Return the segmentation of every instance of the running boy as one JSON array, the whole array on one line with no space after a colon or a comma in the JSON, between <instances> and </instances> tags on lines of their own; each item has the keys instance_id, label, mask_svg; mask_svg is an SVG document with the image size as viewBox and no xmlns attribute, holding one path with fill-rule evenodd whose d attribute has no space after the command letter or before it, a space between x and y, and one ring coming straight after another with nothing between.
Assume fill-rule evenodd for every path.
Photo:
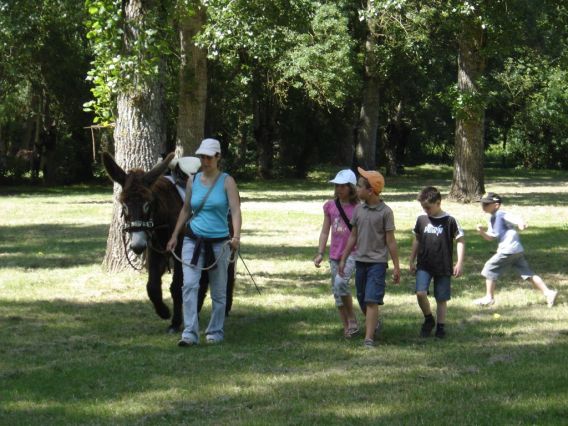
<instances>
[{"instance_id":1,"label":"running boy","mask_svg":"<svg viewBox=\"0 0 568 426\"><path fill-rule=\"evenodd\" d=\"M379 197L384 187L384 178L378 171L368 171L358 168L360 176L357 185L357 194L362 203L356 209L351 220L352 230L339 264L339 274L344 275L346 262L354 246L357 245L356 268L356 278L357 298L361 308L365 315L365 332L364 347L373 347L375 330L378 323L378 306L383 304L383 299L385 292L385 279L389 253L394 266L393 278L396 285L400 280L400 270L397 245L394 233L395 228L393 212Z\"/></svg>"},{"instance_id":2,"label":"running boy","mask_svg":"<svg viewBox=\"0 0 568 426\"><path fill-rule=\"evenodd\" d=\"M487 228L478 223L477 230L484 239L489 241L497 239L498 243L497 253L486 262L481 273L486 279L486 295L474 301L474 304L481 306L489 306L494 304L494 293L497 279L509 267L514 267L524 280L531 279L534 286L542 292L546 299L548 307L553 307L557 296L557 291L548 288L542 279L531 270L524 255L524 250L521 244L519 235L516 229L524 230L527 226L522 219L500 210L502 202L501 198L497 193L489 192L480 200L483 211L491 215Z\"/></svg>"},{"instance_id":3,"label":"running boy","mask_svg":"<svg viewBox=\"0 0 568 426\"><path fill-rule=\"evenodd\" d=\"M416 293L418 304L421 309L425 319L420 332L421 337L429 337L437 321L435 336L439 338L445 337L445 323L447 308L447 302L451 297L451 275L459 277L462 273L465 250L464 235L463 230L455 218L442 210L441 205L441 195L436 187L424 187L417 197L425 213L418 216L413 232L415 236L412 246L409 262L410 272L416 275ZM433 278L434 284L434 296L436 300L436 321L433 316L428 298L429 285ZM457 263L453 265L453 240L456 240L457 254Z\"/></svg>"},{"instance_id":4,"label":"running boy","mask_svg":"<svg viewBox=\"0 0 568 426\"><path fill-rule=\"evenodd\" d=\"M338 172L335 178L329 182L335 184L334 200L329 200L323 205L324 218L319 240L318 252L313 260L316 267L319 268L323 259L328 238L331 230L331 239L329 255L332 289L335 300L343 326L344 337L349 338L359 333L359 327L353 309L353 304L349 282L355 268L354 250L347 258L344 277L338 274L338 264L347 242L350 234L350 221L357 203L356 186L357 180L355 174L349 168Z\"/></svg>"}]
</instances>

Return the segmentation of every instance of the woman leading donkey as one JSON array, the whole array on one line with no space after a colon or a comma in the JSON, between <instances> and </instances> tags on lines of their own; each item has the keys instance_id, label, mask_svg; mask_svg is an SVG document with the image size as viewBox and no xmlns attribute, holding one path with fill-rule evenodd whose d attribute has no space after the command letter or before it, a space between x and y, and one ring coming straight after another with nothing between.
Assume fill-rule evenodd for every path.
<instances>
[{"instance_id":1,"label":"woman leading donkey","mask_svg":"<svg viewBox=\"0 0 568 426\"><path fill-rule=\"evenodd\" d=\"M198 303L199 282L202 270L208 270L212 303L211 317L206 332L206 343L220 343L224 338L224 329L227 277L227 268L232 250L237 250L239 246L241 226L241 214L238 190L235 180L227 174L220 171L219 164L221 155L220 142L215 139L204 139L195 154L201 159L201 172L197 174L194 180L188 179L185 200L172 235L166 246L167 250L172 251L176 248L179 232L184 232L182 255L183 263L183 307L184 327L179 346L189 346L199 344ZM227 217L230 207L234 237L229 237L229 226Z\"/></svg>"}]
</instances>

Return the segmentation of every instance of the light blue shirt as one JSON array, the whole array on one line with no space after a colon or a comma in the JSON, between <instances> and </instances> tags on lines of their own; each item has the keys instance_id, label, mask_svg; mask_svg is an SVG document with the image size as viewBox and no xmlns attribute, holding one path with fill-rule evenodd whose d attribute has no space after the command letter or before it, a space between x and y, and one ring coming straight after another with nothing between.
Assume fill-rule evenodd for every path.
<instances>
[{"instance_id":1,"label":"light blue shirt","mask_svg":"<svg viewBox=\"0 0 568 426\"><path fill-rule=\"evenodd\" d=\"M194 234L200 237L207 238L220 238L229 236L229 230L227 218L229 207L228 197L224 187L224 183L228 174L222 173L216 182L203 207L191 219L189 223ZM209 190L209 188L201 183L201 179L202 173L198 173L193 182L191 200L192 212L202 204L203 199Z\"/></svg>"},{"instance_id":2,"label":"light blue shirt","mask_svg":"<svg viewBox=\"0 0 568 426\"><path fill-rule=\"evenodd\" d=\"M516 229L515 221L508 214L503 211L498 210L489 218L487 234L498 239L498 246L497 253L512 254L519 253L524 251L522 244L521 244L519 235Z\"/></svg>"}]
</instances>

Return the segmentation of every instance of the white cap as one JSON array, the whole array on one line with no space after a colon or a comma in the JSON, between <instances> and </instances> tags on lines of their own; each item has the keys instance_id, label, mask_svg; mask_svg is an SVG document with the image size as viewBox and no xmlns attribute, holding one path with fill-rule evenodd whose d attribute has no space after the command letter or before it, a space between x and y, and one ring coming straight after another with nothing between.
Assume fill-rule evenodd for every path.
<instances>
[{"instance_id":1,"label":"white cap","mask_svg":"<svg viewBox=\"0 0 568 426\"><path fill-rule=\"evenodd\" d=\"M345 169L338 172L334 179L329 181L330 183L339 184L349 184L356 185L357 181L356 177L353 171L349 169Z\"/></svg>"},{"instance_id":2,"label":"white cap","mask_svg":"<svg viewBox=\"0 0 568 426\"><path fill-rule=\"evenodd\" d=\"M213 156L218 153L222 153L221 152L220 142L218 140L210 138L202 140L201 144L197 151L196 150L196 155L202 155Z\"/></svg>"},{"instance_id":3,"label":"white cap","mask_svg":"<svg viewBox=\"0 0 568 426\"><path fill-rule=\"evenodd\" d=\"M174 158L169 164L169 169L173 170L179 165L180 170L187 175L194 175L198 171L201 166L201 162L199 158L195 157L183 157L179 158Z\"/></svg>"}]
</instances>

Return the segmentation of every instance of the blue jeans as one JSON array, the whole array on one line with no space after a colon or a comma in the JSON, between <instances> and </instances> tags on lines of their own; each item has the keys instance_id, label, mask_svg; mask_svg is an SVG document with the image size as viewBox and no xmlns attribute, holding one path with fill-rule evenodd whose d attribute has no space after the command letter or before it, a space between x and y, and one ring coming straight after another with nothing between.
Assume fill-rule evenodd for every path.
<instances>
[{"instance_id":1,"label":"blue jeans","mask_svg":"<svg viewBox=\"0 0 568 426\"><path fill-rule=\"evenodd\" d=\"M365 311L366 303L374 303L380 305L384 304L383 300L385 292L385 282L387 263L370 263L356 261L356 280L357 298L362 311Z\"/></svg>"},{"instance_id":2,"label":"blue jeans","mask_svg":"<svg viewBox=\"0 0 568 426\"><path fill-rule=\"evenodd\" d=\"M416 272L416 292L429 292L429 286L432 279L434 280L434 296L437 301L447 301L451 299L451 276L443 276L441 275L437 276L431 275L428 271L418 269Z\"/></svg>"},{"instance_id":3,"label":"blue jeans","mask_svg":"<svg viewBox=\"0 0 568 426\"><path fill-rule=\"evenodd\" d=\"M210 322L205 332L208 338L217 341L222 341L224 337L224 328L227 279L227 269L230 256L230 247L226 246L226 241L212 244L217 261L216 267L208 271L209 275L210 294L212 301L212 308ZM199 284L202 271L196 267L187 266L192 258L196 242L186 237L183 242L182 257L184 261L183 268L183 285L182 289L183 303L184 329L182 335L183 340L198 343L199 339L199 326L197 309ZM204 254L202 249L196 266L202 268L204 263Z\"/></svg>"}]
</instances>

